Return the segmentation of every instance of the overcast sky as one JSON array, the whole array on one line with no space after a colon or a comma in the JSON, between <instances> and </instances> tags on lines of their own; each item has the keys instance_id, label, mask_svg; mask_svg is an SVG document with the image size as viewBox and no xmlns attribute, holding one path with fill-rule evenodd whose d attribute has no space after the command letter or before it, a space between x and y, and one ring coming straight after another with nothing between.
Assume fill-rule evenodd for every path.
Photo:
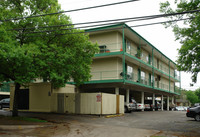
<instances>
[{"instance_id":1,"label":"overcast sky","mask_svg":"<svg viewBox=\"0 0 200 137\"><path fill-rule=\"evenodd\" d=\"M140 0L134 2L123 4L105 7L86 10L67 13L65 14L69 15L73 23L88 22L92 21L109 20L113 19L126 18L142 16L154 15L161 14L159 11L159 3L164 0ZM178 54L178 53L177 49L181 46L178 41L175 41L174 33L173 33L171 28L167 28L167 29L161 24L157 25L153 25L149 26L137 27L133 28L133 29L168 57L175 62L177 58ZM126 0L59 0L57 1L61 4L61 8L65 11L75 9L88 7L113 3L124 1L128 1ZM181 72L181 87L188 90L194 90L200 87L200 78L198 78L198 82L192 87L190 87L191 79L191 75L187 73ZM151 23L158 22L166 20L167 19L155 19L153 20L127 23L127 25L131 26L141 24Z\"/></svg>"}]
</instances>

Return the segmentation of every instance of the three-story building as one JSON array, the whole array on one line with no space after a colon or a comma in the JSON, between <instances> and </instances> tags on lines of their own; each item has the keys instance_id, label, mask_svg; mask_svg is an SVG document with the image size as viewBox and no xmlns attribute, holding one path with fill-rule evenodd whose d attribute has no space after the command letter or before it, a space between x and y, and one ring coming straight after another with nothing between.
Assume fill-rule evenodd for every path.
<instances>
[{"instance_id":1,"label":"three-story building","mask_svg":"<svg viewBox=\"0 0 200 137\"><path fill-rule=\"evenodd\" d=\"M96 41L99 45L99 53L97 53L93 59L93 62L91 68L91 73L92 77L90 81L87 82L79 88L81 92L103 92L117 94L121 94L125 96L125 101L129 102L130 97L136 98L137 101L143 104L146 98L151 97L155 103L155 97L160 97L162 103L163 105L163 98L166 97L167 99L167 107L169 110L169 100L174 101L174 96L178 95L177 87L175 89L175 83L180 82L180 78L177 74L176 68L176 64L145 39L127 25L122 23L114 25L86 30L86 33L89 33L90 40L95 43Z\"/></svg>"}]
</instances>

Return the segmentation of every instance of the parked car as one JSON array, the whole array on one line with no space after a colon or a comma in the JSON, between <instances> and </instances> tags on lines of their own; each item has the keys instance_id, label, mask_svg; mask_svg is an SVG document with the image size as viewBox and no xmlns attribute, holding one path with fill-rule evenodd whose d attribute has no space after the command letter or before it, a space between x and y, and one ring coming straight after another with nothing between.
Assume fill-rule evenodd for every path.
<instances>
[{"instance_id":1,"label":"parked car","mask_svg":"<svg viewBox=\"0 0 200 137\"><path fill-rule=\"evenodd\" d=\"M186 116L189 117L193 118L197 121L200 121L200 106L196 106L198 107L188 108L187 111Z\"/></svg>"},{"instance_id":2,"label":"parked car","mask_svg":"<svg viewBox=\"0 0 200 137\"><path fill-rule=\"evenodd\" d=\"M175 110L175 106L176 108L175 104L170 102L169 105L169 110ZM163 109L167 110L167 103L165 103L164 102Z\"/></svg>"},{"instance_id":3,"label":"parked car","mask_svg":"<svg viewBox=\"0 0 200 137\"><path fill-rule=\"evenodd\" d=\"M160 107L160 102L159 104L157 100L155 100L155 105L153 105L153 100L145 100L144 102L145 110L151 110L155 109L157 111Z\"/></svg>"},{"instance_id":4,"label":"parked car","mask_svg":"<svg viewBox=\"0 0 200 137\"><path fill-rule=\"evenodd\" d=\"M127 113L132 111L137 110L137 104L135 100L134 99L130 99L129 103L125 102L124 105L124 112Z\"/></svg>"},{"instance_id":5,"label":"parked car","mask_svg":"<svg viewBox=\"0 0 200 137\"><path fill-rule=\"evenodd\" d=\"M182 106L178 106L174 108L176 109L174 110L179 111L184 111L186 109Z\"/></svg>"},{"instance_id":6,"label":"parked car","mask_svg":"<svg viewBox=\"0 0 200 137\"><path fill-rule=\"evenodd\" d=\"M5 98L7 99L2 99L0 102L0 109L5 108L9 108L10 106L10 98Z\"/></svg>"},{"instance_id":7,"label":"parked car","mask_svg":"<svg viewBox=\"0 0 200 137\"><path fill-rule=\"evenodd\" d=\"M199 106L200 106L200 103L196 103L195 102L194 107Z\"/></svg>"},{"instance_id":8,"label":"parked car","mask_svg":"<svg viewBox=\"0 0 200 137\"><path fill-rule=\"evenodd\" d=\"M138 103L137 104L137 110L139 110L140 111L145 109L145 108L144 104Z\"/></svg>"}]
</instances>

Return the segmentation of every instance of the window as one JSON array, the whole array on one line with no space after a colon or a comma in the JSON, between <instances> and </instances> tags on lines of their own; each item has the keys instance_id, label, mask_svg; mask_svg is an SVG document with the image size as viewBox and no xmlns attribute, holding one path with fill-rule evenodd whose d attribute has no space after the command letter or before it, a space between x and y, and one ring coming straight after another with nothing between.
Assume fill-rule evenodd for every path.
<instances>
[{"instance_id":1,"label":"window","mask_svg":"<svg viewBox=\"0 0 200 137\"><path fill-rule=\"evenodd\" d=\"M141 79L144 80L145 80L145 72L141 71Z\"/></svg>"},{"instance_id":2,"label":"window","mask_svg":"<svg viewBox=\"0 0 200 137\"><path fill-rule=\"evenodd\" d=\"M146 56L146 62L149 63L149 56Z\"/></svg>"},{"instance_id":3,"label":"window","mask_svg":"<svg viewBox=\"0 0 200 137\"><path fill-rule=\"evenodd\" d=\"M131 42L129 40L125 39L126 47L127 51L130 51L131 49Z\"/></svg>"},{"instance_id":4,"label":"window","mask_svg":"<svg viewBox=\"0 0 200 137\"><path fill-rule=\"evenodd\" d=\"M133 67L129 66L127 66L127 79L133 79Z\"/></svg>"},{"instance_id":5,"label":"window","mask_svg":"<svg viewBox=\"0 0 200 137\"><path fill-rule=\"evenodd\" d=\"M146 79L145 78L145 72L141 71L141 83L147 85L148 84Z\"/></svg>"},{"instance_id":6,"label":"window","mask_svg":"<svg viewBox=\"0 0 200 137\"><path fill-rule=\"evenodd\" d=\"M131 45L130 41L128 41L127 39L127 47L130 51Z\"/></svg>"}]
</instances>

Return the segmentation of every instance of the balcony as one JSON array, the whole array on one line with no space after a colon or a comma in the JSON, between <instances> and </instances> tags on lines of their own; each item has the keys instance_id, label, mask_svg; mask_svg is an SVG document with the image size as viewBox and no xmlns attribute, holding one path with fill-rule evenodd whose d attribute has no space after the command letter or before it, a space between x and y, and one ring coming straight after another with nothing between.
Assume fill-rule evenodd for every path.
<instances>
[{"instance_id":1,"label":"balcony","mask_svg":"<svg viewBox=\"0 0 200 137\"><path fill-rule=\"evenodd\" d=\"M91 73L92 76L90 80L92 81L97 80L109 80L118 79L122 79L122 75L121 77L120 74L122 71L123 70L113 70L109 71L101 71L91 72Z\"/></svg>"},{"instance_id":2,"label":"balcony","mask_svg":"<svg viewBox=\"0 0 200 137\"><path fill-rule=\"evenodd\" d=\"M103 43L99 44L99 52L96 54L100 54L95 57L104 56L106 56L107 53L111 53L115 52L117 54L118 54L117 52L122 52L123 50L122 45L124 44L121 42L116 43L112 42L114 43ZM146 65L151 66L153 65L151 59L148 54L143 55L142 52L138 57L138 51L137 47L127 46L126 49L126 53L128 53L133 60L135 59L133 58L136 57L140 60L136 60L138 61L141 60L141 64L142 63ZM162 73L166 75L165 78L169 77L169 67L165 65L161 64L157 64L157 62L158 61L154 60L154 67L156 71L157 69L158 73ZM170 77L172 77L172 78L177 80L180 81L180 80L179 76L175 76L174 78L174 72L172 69L170 72ZM121 54L123 53L119 53ZM132 56L133 56L132 58L131 56Z\"/></svg>"},{"instance_id":3,"label":"balcony","mask_svg":"<svg viewBox=\"0 0 200 137\"><path fill-rule=\"evenodd\" d=\"M122 42L118 42L120 43L109 43L99 44L99 52L97 54L105 53L116 52L122 51Z\"/></svg>"}]
</instances>

